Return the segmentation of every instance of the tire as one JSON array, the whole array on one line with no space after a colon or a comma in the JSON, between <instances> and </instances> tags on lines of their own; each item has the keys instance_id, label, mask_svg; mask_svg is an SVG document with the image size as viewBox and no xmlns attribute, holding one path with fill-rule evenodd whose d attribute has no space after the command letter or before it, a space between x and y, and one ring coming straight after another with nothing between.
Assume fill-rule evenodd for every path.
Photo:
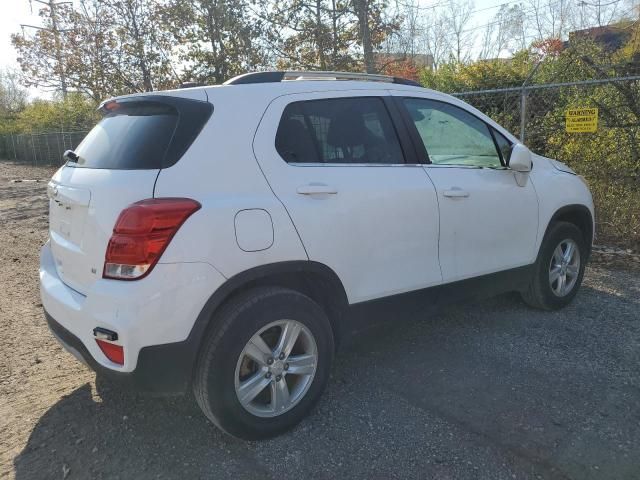
<instances>
[{"instance_id":1,"label":"tire","mask_svg":"<svg viewBox=\"0 0 640 480\"><path fill-rule=\"evenodd\" d=\"M206 417L228 434L246 440L256 440L274 437L290 429L302 420L317 402L327 383L334 352L334 338L328 318L322 308L307 296L295 291L278 287L261 287L247 291L233 298L222 307L213 320L214 327L207 333L195 367L193 387L195 399ZM288 357L278 358L278 342L283 340L286 326L289 332L299 330L296 342ZM252 380L260 388L265 382L269 383L254 399L243 405L239 397L246 393L247 380ZM311 364L304 366L305 370L316 369L312 374L293 373L296 367L289 367L288 361L297 366L301 358L311 358ZM276 357L270 354L260 363L247 354L248 348L253 354L265 352L275 351ZM290 395L291 404L283 410L285 404L281 392L285 386ZM260 351L249 349L250 339L264 348Z\"/></svg>"},{"instance_id":2,"label":"tire","mask_svg":"<svg viewBox=\"0 0 640 480\"><path fill-rule=\"evenodd\" d=\"M588 252L582 232L576 225L566 222L555 222L549 228L543 240L529 286L521 295L526 304L532 307L545 310L556 310L567 306L574 298L581 284L588 255ZM578 254L578 264L576 269L575 260L561 268L556 260L556 249L560 247L560 252L564 254L568 244L573 244ZM560 286L561 279L552 281L556 274L565 271L565 287ZM555 269L552 277L551 269ZM575 271L575 275L570 274Z\"/></svg>"}]
</instances>

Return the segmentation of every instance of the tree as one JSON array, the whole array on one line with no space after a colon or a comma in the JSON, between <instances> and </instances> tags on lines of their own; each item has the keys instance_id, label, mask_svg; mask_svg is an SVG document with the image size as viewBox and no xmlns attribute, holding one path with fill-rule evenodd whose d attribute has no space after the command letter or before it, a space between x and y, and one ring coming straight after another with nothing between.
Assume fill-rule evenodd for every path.
<instances>
[{"instance_id":1,"label":"tree","mask_svg":"<svg viewBox=\"0 0 640 480\"><path fill-rule=\"evenodd\" d=\"M6 69L0 71L0 134L5 133L9 133L15 130L15 122L18 114L25 108L27 101L27 93L25 89L21 87L18 73L12 70Z\"/></svg>"},{"instance_id":2,"label":"tree","mask_svg":"<svg viewBox=\"0 0 640 480\"><path fill-rule=\"evenodd\" d=\"M527 0L527 5L529 12L529 17L533 17L530 27L536 40L543 40L549 38L558 38L562 39L567 37L570 30L585 28L589 22L584 15L584 0L576 3L566 0L561 0L549 2L546 0ZM577 5L582 5L580 15L577 9Z\"/></svg>"},{"instance_id":3,"label":"tree","mask_svg":"<svg viewBox=\"0 0 640 480\"><path fill-rule=\"evenodd\" d=\"M75 9L67 3L56 4L54 17L46 7L40 10L43 26L32 35L12 34L12 42L19 54L18 61L22 69L27 86L35 86L43 89L65 93L66 89L83 92L97 101L106 97L126 93L148 91L174 86L179 80L172 68L170 59L173 46L169 32L160 28L159 17L161 3L155 0L79 0ZM60 32L57 41L53 30ZM57 44L61 49L61 54L57 54ZM53 29L52 17L57 23Z\"/></svg>"},{"instance_id":4,"label":"tree","mask_svg":"<svg viewBox=\"0 0 640 480\"><path fill-rule=\"evenodd\" d=\"M0 115L4 116L13 115L23 110L27 102L27 92L20 84L20 78L18 73L10 69L3 70L0 70Z\"/></svg>"},{"instance_id":5,"label":"tree","mask_svg":"<svg viewBox=\"0 0 640 480\"><path fill-rule=\"evenodd\" d=\"M64 21L64 17L73 9L68 3L59 3L51 1L48 5L41 8L38 13L42 21L42 27L35 28L35 33L29 35L26 30L30 26L23 26L22 34L11 34L11 41L18 54L18 62L24 75L24 81L27 86L33 86L52 91L60 91L66 96L68 86L66 79L66 39L64 33L72 27Z\"/></svg>"},{"instance_id":6,"label":"tree","mask_svg":"<svg viewBox=\"0 0 640 480\"><path fill-rule=\"evenodd\" d=\"M269 48L275 57L276 65L281 68L293 68L329 70L345 70L350 71L364 69L369 72L376 72L374 53L382 44L389 34L399 27L396 16L385 16L385 3L380 1L366 0L276 0L273 2L264 4L261 16L269 26L266 36Z\"/></svg>"},{"instance_id":7,"label":"tree","mask_svg":"<svg viewBox=\"0 0 640 480\"><path fill-rule=\"evenodd\" d=\"M378 49L389 35L399 28L399 21L398 17L385 20L383 15L387 3L383 0L351 0L351 5L354 13L357 19L358 33L358 41L363 53L363 68L368 73L376 73L376 68L374 54L374 50Z\"/></svg>"},{"instance_id":8,"label":"tree","mask_svg":"<svg viewBox=\"0 0 640 480\"><path fill-rule=\"evenodd\" d=\"M438 12L434 12L430 17L425 28L425 43L427 53L431 55L433 59L433 66L436 71L441 64L447 57L447 47L448 43L447 24L445 17Z\"/></svg>"},{"instance_id":9,"label":"tree","mask_svg":"<svg viewBox=\"0 0 640 480\"><path fill-rule=\"evenodd\" d=\"M502 54L507 52L511 54L527 48L526 35L525 15L520 4L515 4L510 6L503 4L491 22L487 24L482 39L482 47L479 54L479 59L496 58Z\"/></svg>"},{"instance_id":10,"label":"tree","mask_svg":"<svg viewBox=\"0 0 640 480\"><path fill-rule=\"evenodd\" d=\"M388 56L397 56L401 54L408 60L414 60L417 55L433 54L431 45L434 41L437 46L443 37L439 35L429 35L435 33L429 29L440 16L437 9L421 6L417 0L407 0L406 3L398 4L394 12L389 16L396 22L397 27L389 33L383 44L383 49Z\"/></svg>"},{"instance_id":11,"label":"tree","mask_svg":"<svg viewBox=\"0 0 640 480\"><path fill-rule=\"evenodd\" d=\"M373 53L373 44L371 34L371 28L369 22L371 2L368 0L352 0L352 5L357 17L359 33L359 41L363 50L364 68L367 73L374 73L376 69L375 69Z\"/></svg>"},{"instance_id":12,"label":"tree","mask_svg":"<svg viewBox=\"0 0 640 480\"><path fill-rule=\"evenodd\" d=\"M111 16L113 29L117 43L112 62L120 81L132 91L153 91L174 85L179 79L171 67L170 57L172 46L171 38L166 29L162 28L161 21L161 4L155 0L102 0L107 14Z\"/></svg>"},{"instance_id":13,"label":"tree","mask_svg":"<svg viewBox=\"0 0 640 480\"><path fill-rule=\"evenodd\" d=\"M380 70L386 75L394 76L411 80L419 81L419 70L416 64L409 58L406 59L387 63Z\"/></svg>"},{"instance_id":14,"label":"tree","mask_svg":"<svg viewBox=\"0 0 640 480\"><path fill-rule=\"evenodd\" d=\"M464 62L470 58L470 48L473 43L473 34L467 27L473 12L473 5L470 0L449 0L445 10L444 19L445 24L450 34L450 38L449 45L452 56L458 62Z\"/></svg>"},{"instance_id":15,"label":"tree","mask_svg":"<svg viewBox=\"0 0 640 480\"><path fill-rule=\"evenodd\" d=\"M315 70L355 70L358 64L355 49L358 37L358 32L349 3L344 0L277 0L270 4L264 4L264 16L269 26L267 36L269 47L275 57L275 63L280 68ZM283 35L283 31L291 32Z\"/></svg>"},{"instance_id":16,"label":"tree","mask_svg":"<svg viewBox=\"0 0 640 480\"><path fill-rule=\"evenodd\" d=\"M383 45L383 48L386 54L402 54L407 57L411 57L421 51L424 30L423 19L420 6L416 0L407 0L407 3L397 4L396 13L401 19L398 29L387 37Z\"/></svg>"},{"instance_id":17,"label":"tree","mask_svg":"<svg viewBox=\"0 0 640 480\"><path fill-rule=\"evenodd\" d=\"M196 0L188 2L181 0L171 0L167 6L162 9L162 27L171 33L175 42L179 45L177 56L184 64L184 77L203 83L221 83L231 77L265 65L266 57L261 39L263 32L263 21L253 15L248 0Z\"/></svg>"},{"instance_id":18,"label":"tree","mask_svg":"<svg viewBox=\"0 0 640 480\"><path fill-rule=\"evenodd\" d=\"M70 87L77 91L83 92L97 102L111 96L130 92L133 88L129 79L129 73L120 70L116 61L117 55L118 40L110 10L104 0L81 0L78 5L78 9L68 10L63 17L66 23L75 27L66 33L66 70Z\"/></svg>"},{"instance_id":19,"label":"tree","mask_svg":"<svg viewBox=\"0 0 640 480\"><path fill-rule=\"evenodd\" d=\"M66 132L87 130L95 124L99 117L95 103L83 95L77 92L69 92L66 98L59 98L52 100L42 100L36 99L23 109L16 117L15 131L25 133L55 131L62 131Z\"/></svg>"}]
</instances>

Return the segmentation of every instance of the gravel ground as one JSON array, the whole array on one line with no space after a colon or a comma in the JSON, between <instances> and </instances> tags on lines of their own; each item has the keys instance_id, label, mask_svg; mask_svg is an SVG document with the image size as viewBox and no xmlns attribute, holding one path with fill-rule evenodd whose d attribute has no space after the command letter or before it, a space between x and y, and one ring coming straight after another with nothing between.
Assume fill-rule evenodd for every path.
<instances>
[{"instance_id":1,"label":"gravel ground","mask_svg":"<svg viewBox=\"0 0 640 480\"><path fill-rule=\"evenodd\" d=\"M624 261L623 268L595 262L588 270L583 288L572 305L563 311L551 313L529 310L512 294L475 304L457 305L423 319L398 318L386 326L363 334L338 354L328 391L310 417L287 435L261 443L240 442L222 435L189 401L138 396L95 381L95 376L60 347L45 327L37 287L38 252L47 235L45 184L53 170L0 164L0 479L160 478L235 478L239 479L362 478L512 479L539 478L578 479L598 478L640 478L640 271ZM11 182L17 179L35 179L41 182Z\"/></svg>"}]
</instances>

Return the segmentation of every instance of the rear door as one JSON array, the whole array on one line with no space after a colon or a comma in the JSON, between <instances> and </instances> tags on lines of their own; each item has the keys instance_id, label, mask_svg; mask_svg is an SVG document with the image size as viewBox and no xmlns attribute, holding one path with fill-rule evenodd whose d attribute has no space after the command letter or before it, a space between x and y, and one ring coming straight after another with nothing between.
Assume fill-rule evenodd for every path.
<instances>
[{"instance_id":1,"label":"rear door","mask_svg":"<svg viewBox=\"0 0 640 480\"><path fill-rule=\"evenodd\" d=\"M131 97L106 103L102 108L104 117L91 131L76 149L77 161L68 161L53 177L48 186L50 202L50 243L58 274L67 285L81 293L86 293L97 279L101 278L106 248L119 213L130 204L143 199L153 197L154 183L161 168L177 161L200 130L191 128L194 121L205 122L211 112L211 106L206 102L157 96ZM181 121L181 114L190 112L189 121Z\"/></svg>"},{"instance_id":2,"label":"rear door","mask_svg":"<svg viewBox=\"0 0 640 480\"><path fill-rule=\"evenodd\" d=\"M425 98L401 98L399 103L414 131L414 136L427 160L424 167L437 190L440 212L439 256L444 281L449 282L505 270L530 264L534 261L538 221L538 204L536 192L531 181L519 187L513 172L507 166L511 143L492 126L462 107L438 100Z\"/></svg>"},{"instance_id":3,"label":"rear door","mask_svg":"<svg viewBox=\"0 0 640 480\"><path fill-rule=\"evenodd\" d=\"M289 213L311 260L321 262L334 270L343 282L350 302L354 303L426 287L440 283L441 277L437 254L438 230L438 211L435 191L422 167L415 162L415 152L407 151L408 138L405 131L396 129L398 113L380 90L355 90L289 95L277 98L266 111L254 139L254 151L270 185Z\"/></svg>"}]
</instances>

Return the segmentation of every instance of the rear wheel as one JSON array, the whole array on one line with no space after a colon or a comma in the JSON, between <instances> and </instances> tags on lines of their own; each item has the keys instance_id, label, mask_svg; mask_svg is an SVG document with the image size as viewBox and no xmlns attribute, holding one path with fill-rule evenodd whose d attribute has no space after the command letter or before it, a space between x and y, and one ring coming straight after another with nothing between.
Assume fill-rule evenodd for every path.
<instances>
[{"instance_id":1,"label":"rear wheel","mask_svg":"<svg viewBox=\"0 0 640 480\"><path fill-rule=\"evenodd\" d=\"M208 334L197 364L194 381L194 394L199 405L208 418L227 433L245 439L257 439L275 436L291 428L305 416L319 398L327 382L334 349L333 338L329 322L324 312L313 300L295 291L275 287L254 289L234 298L222 309L214 320L217 327Z\"/></svg>"},{"instance_id":2,"label":"rear wheel","mask_svg":"<svg viewBox=\"0 0 640 480\"><path fill-rule=\"evenodd\" d=\"M576 295L583 278L587 251L582 233L578 227L568 222L557 222L551 226L544 238L529 287L522 294L524 301L532 307L550 310L559 309L569 304Z\"/></svg>"}]
</instances>

